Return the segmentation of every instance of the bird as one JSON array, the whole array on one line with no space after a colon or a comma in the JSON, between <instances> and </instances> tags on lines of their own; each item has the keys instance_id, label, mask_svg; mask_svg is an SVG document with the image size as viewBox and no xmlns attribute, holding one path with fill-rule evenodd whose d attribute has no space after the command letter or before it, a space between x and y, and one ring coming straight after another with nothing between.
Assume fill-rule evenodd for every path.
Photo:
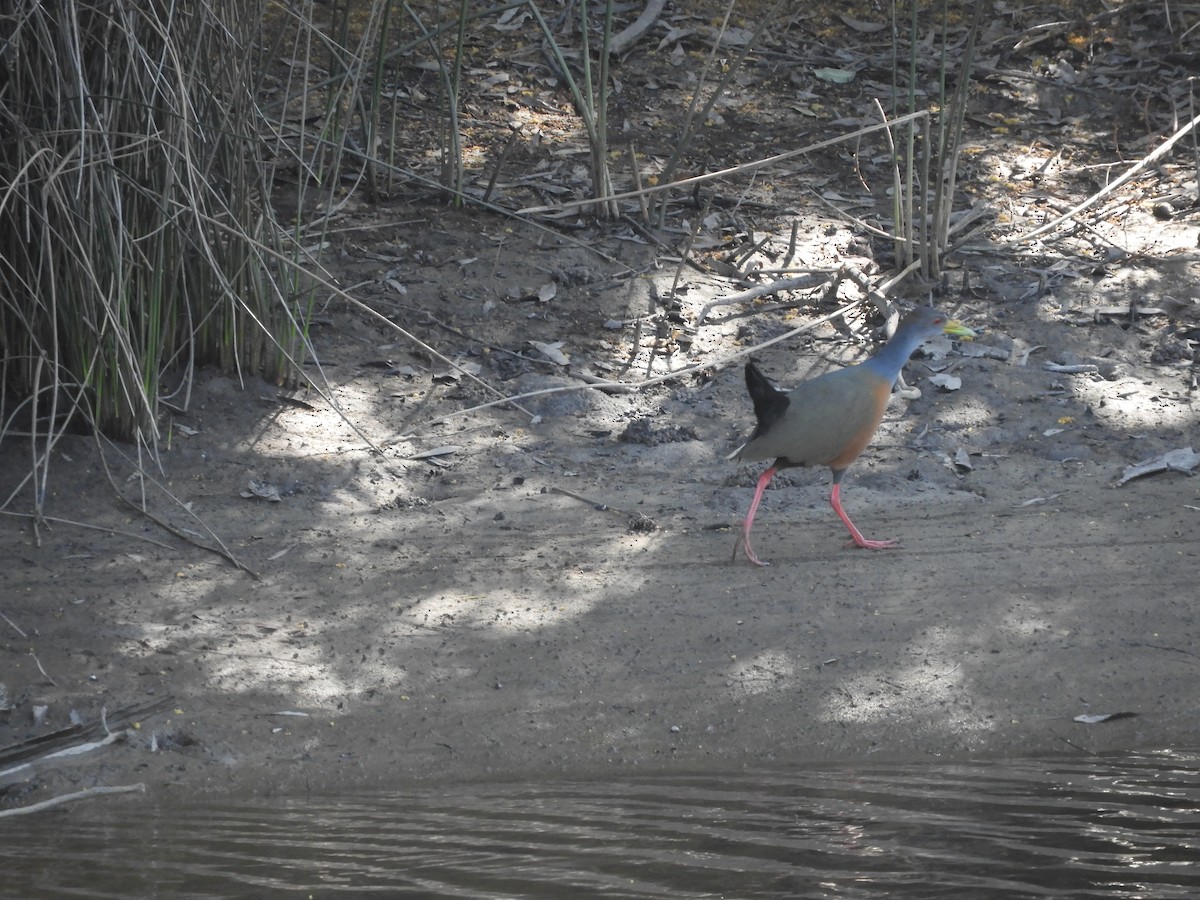
<instances>
[{"instance_id":1,"label":"bird","mask_svg":"<svg viewBox=\"0 0 1200 900\"><path fill-rule=\"evenodd\" d=\"M758 423L747 441L730 456L742 460L775 460L759 477L754 495L732 555L735 561L740 547L755 566L769 565L755 555L750 542L751 528L765 488L778 470L791 467L829 466L833 479L830 503L858 548L882 549L896 546L896 540L870 540L864 537L844 510L840 499L841 483L848 468L869 444L881 421L893 387L905 363L925 341L942 334L970 340L976 332L933 307L919 307L902 319L895 333L883 348L860 364L820 375L787 391L778 387L750 360L745 367L746 384Z\"/></svg>"}]
</instances>

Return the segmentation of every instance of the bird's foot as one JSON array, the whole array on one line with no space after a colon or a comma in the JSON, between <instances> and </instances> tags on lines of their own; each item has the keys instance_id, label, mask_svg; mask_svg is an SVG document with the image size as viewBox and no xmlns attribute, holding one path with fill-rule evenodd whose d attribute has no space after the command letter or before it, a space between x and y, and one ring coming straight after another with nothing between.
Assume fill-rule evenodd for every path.
<instances>
[{"instance_id":1,"label":"bird's foot","mask_svg":"<svg viewBox=\"0 0 1200 900\"><path fill-rule=\"evenodd\" d=\"M846 543L845 547L855 547L874 550L896 548L899 544L898 539L880 540L871 540L859 536L852 539Z\"/></svg>"},{"instance_id":2,"label":"bird's foot","mask_svg":"<svg viewBox=\"0 0 1200 900\"><path fill-rule=\"evenodd\" d=\"M772 564L768 561L760 560L747 546L746 551L746 557L755 565L761 567L767 567Z\"/></svg>"},{"instance_id":3,"label":"bird's foot","mask_svg":"<svg viewBox=\"0 0 1200 900\"><path fill-rule=\"evenodd\" d=\"M769 561L760 560L753 551L750 545L748 537L743 530L739 535L734 547L731 562L736 562L739 549L743 549L748 560L757 566L764 567L771 565Z\"/></svg>"}]
</instances>

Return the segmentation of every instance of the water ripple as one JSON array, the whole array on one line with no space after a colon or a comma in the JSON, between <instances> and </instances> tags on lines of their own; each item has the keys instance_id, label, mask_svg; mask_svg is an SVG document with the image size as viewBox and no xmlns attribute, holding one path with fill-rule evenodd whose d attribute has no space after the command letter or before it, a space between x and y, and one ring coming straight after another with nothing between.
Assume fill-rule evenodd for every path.
<instances>
[{"instance_id":1,"label":"water ripple","mask_svg":"<svg viewBox=\"0 0 1200 900\"><path fill-rule=\"evenodd\" d=\"M0 829L0 897L251 897L346 894L462 898L974 898L1189 898L1200 896L1200 753L919 765L753 770L728 773L644 775L617 780L469 785L382 795L176 807L86 805Z\"/></svg>"}]
</instances>

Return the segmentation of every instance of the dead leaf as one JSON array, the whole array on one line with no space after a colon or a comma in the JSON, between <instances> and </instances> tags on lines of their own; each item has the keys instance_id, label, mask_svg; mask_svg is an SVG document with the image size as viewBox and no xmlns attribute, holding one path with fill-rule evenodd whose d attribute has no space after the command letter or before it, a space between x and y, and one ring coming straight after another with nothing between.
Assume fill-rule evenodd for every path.
<instances>
[{"instance_id":1,"label":"dead leaf","mask_svg":"<svg viewBox=\"0 0 1200 900\"><path fill-rule=\"evenodd\" d=\"M1200 455L1190 448L1177 448L1161 455L1126 467L1122 477L1117 483L1118 488L1129 481L1147 475L1165 471L1175 471L1190 475L1195 468L1200 464Z\"/></svg>"},{"instance_id":2,"label":"dead leaf","mask_svg":"<svg viewBox=\"0 0 1200 900\"><path fill-rule=\"evenodd\" d=\"M684 39L696 33L694 28L671 28L665 37L662 38L657 48L660 51L669 45L674 44L678 45Z\"/></svg>"},{"instance_id":3,"label":"dead leaf","mask_svg":"<svg viewBox=\"0 0 1200 900\"><path fill-rule=\"evenodd\" d=\"M546 343L529 339L528 343L553 362L557 364L565 366L570 363L570 358L560 350L564 342Z\"/></svg>"},{"instance_id":4,"label":"dead leaf","mask_svg":"<svg viewBox=\"0 0 1200 900\"><path fill-rule=\"evenodd\" d=\"M843 69L837 69L829 67L824 67L813 70L813 73L815 77L821 80L836 84L848 84L854 80L856 73L852 71Z\"/></svg>"},{"instance_id":5,"label":"dead leaf","mask_svg":"<svg viewBox=\"0 0 1200 900\"><path fill-rule=\"evenodd\" d=\"M1074 717L1073 721L1084 724L1096 724L1124 718L1136 717L1138 714L1134 712L1119 712L1111 714L1084 714Z\"/></svg>"},{"instance_id":6,"label":"dead leaf","mask_svg":"<svg viewBox=\"0 0 1200 900\"><path fill-rule=\"evenodd\" d=\"M740 47L748 45L752 41L754 34L753 30L741 27L732 26L725 29L719 36L718 42L721 47Z\"/></svg>"},{"instance_id":7,"label":"dead leaf","mask_svg":"<svg viewBox=\"0 0 1200 900\"><path fill-rule=\"evenodd\" d=\"M884 23L873 23L857 20L839 13L839 17L843 23L855 31L866 34L879 32L888 26Z\"/></svg>"},{"instance_id":8,"label":"dead leaf","mask_svg":"<svg viewBox=\"0 0 1200 900\"><path fill-rule=\"evenodd\" d=\"M1035 497L1025 501L1013 508L1019 508L1042 504L1053 500L1062 495L1060 492L1043 497Z\"/></svg>"},{"instance_id":9,"label":"dead leaf","mask_svg":"<svg viewBox=\"0 0 1200 900\"><path fill-rule=\"evenodd\" d=\"M945 391L955 391L960 389L962 385L961 379L957 376L944 374L935 374L928 377L929 382Z\"/></svg>"},{"instance_id":10,"label":"dead leaf","mask_svg":"<svg viewBox=\"0 0 1200 900\"><path fill-rule=\"evenodd\" d=\"M279 488L266 482L257 480L252 480L248 483L247 490L241 492L240 496L244 498L256 498L265 500L269 502L281 502L281 497Z\"/></svg>"},{"instance_id":11,"label":"dead leaf","mask_svg":"<svg viewBox=\"0 0 1200 900\"><path fill-rule=\"evenodd\" d=\"M531 15L527 10L523 10L520 6L507 10L501 14L495 23L490 23L489 27L502 32L516 31L522 28L526 20ZM522 13L518 16L518 12Z\"/></svg>"},{"instance_id":12,"label":"dead leaf","mask_svg":"<svg viewBox=\"0 0 1200 900\"><path fill-rule=\"evenodd\" d=\"M1044 346L1029 345L1020 338L1014 338L1012 347L1008 360L1009 364L1021 367L1028 365L1029 356L1036 351L1046 349Z\"/></svg>"},{"instance_id":13,"label":"dead leaf","mask_svg":"<svg viewBox=\"0 0 1200 900\"><path fill-rule=\"evenodd\" d=\"M457 445L444 445L428 450L419 452L406 458L415 460L435 457L452 454L461 451L463 448Z\"/></svg>"},{"instance_id":14,"label":"dead leaf","mask_svg":"<svg viewBox=\"0 0 1200 900\"><path fill-rule=\"evenodd\" d=\"M1043 370L1061 374L1099 374L1099 366L1092 364L1080 364L1066 365L1047 362L1043 364Z\"/></svg>"}]
</instances>

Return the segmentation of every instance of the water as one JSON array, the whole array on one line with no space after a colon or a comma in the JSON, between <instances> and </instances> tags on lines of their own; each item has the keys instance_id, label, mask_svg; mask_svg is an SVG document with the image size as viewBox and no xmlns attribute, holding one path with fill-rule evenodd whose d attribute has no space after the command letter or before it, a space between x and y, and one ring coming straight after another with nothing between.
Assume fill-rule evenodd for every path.
<instances>
[{"instance_id":1,"label":"water","mask_svg":"<svg viewBox=\"0 0 1200 900\"><path fill-rule=\"evenodd\" d=\"M618 780L469 785L355 797L232 802L169 807L141 798L97 798L31 817L0 820L0 897L211 898L356 895L486 898L1037 898L1200 898L1200 752L953 764L771 769L727 773L646 775Z\"/></svg>"}]
</instances>

